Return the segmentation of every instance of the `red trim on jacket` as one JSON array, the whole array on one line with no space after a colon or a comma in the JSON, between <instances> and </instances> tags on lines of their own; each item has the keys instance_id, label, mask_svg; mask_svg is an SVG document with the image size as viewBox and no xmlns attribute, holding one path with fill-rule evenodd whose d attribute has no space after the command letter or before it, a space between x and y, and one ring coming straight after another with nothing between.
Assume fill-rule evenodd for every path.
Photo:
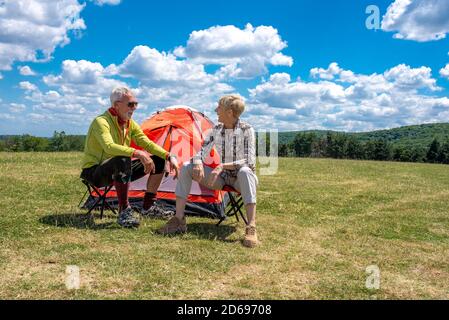
<instances>
[{"instance_id":1,"label":"red trim on jacket","mask_svg":"<svg viewBox=\"0 0 449 320\"><path fill-rule=\"evenodd\" d=\"M117 111L112 107L107 110L112 114L110 115L112 115L116 117L117 117L118 123L119 125L123 127L128 122L130 121L128 120L122 120Z\"/></svg>"}]
</instances>

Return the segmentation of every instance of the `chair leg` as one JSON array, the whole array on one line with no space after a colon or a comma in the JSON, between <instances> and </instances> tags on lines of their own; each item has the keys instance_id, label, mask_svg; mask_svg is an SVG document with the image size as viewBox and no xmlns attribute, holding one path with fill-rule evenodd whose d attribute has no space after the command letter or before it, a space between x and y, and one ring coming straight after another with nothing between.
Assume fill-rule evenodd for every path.
<instances>
[{"instance_id":1,"label":"chair leg","mask_svg":"<svg viewBox=\"0 0 449 320\"><path fill-rule=\"evenodd\" d=\"M92 187L88 184L86 183L84 184L88 187L87 188L90 196L93 192L97 193L98 196L99 194L98 190L95 189L97 188L90 188ZM87 214L87 215L91 214L92 210L97 207L97 206L101 199L100 200L100 196L91 207L88 211Z\"/></svg>"},{"instance_id":2,"label":"chair leg","mask_svg":"<svg viewBox=\"0 0 449 320\"><path fill-rule=\"evenodd\" d=\"M230 216L235 216L238 223L239 221L240 223L239 215L245 223L246 224L248 224L248 222L243 212L242 213L242 208L244 204L241 195L238 196L237 199L233 196L231 192L228 193L230 200L230 208L227 215ZM232 212L232 213L229 212L233 211Z\"/></svg>"},{"instance_id":3,"label":"chair leg","mask_svg":"<svg viewBox=\"0 0 449 320\"><path fill-rule=\"evenodd\" d=\"M221 218L223 219L220 219L218 223L216 225L218 228L220 225L225 219Z\"/></svg>"},{"instance_id":4,"label":"chair leg","mask_svg":"<svg viewBox=\"0 0 449 320\"><path fill-rule=\"evenodd\" d=\"M99 207L100 205L100 216L101 220L103 218L104 210L106 209L111 211L115 214L117 215L117 211L107 202L107 196L108 192L112 189L113 185L110 185L104 188L104 192L103 193L95 186L83 181L87 188L86 195L88 192L90 196L91 195L95 198L97 198L94 203L90 208L87 213L87 214L91 214L92 210ZM81 199L80 203L80 205L82 201Z\"/></svg>"},{"instance_id":5,"label":"chair leg","mask_svg":"<svg viewBox=\"0 0 449 320\"><path fill-rule=\"evenodd\" d=\"M239 222L238 211L236 209L236 205L237 205L234 197L231 192L228 192L228 195L230 199L231 206L232 214L228 215L231 216L235 216L237 221L238 222Z\"/></svg>"},{"instance_id":6,"label":"chair leg","mask_svg":"<svg viewBox=\"0 0 449 320\"><path fill-rule=\"evenodd\" d=\"M98 199L96 201L91 207L88 211L87 214L90 214L92 210L96 208L98 205L101 199L99 196Z\"/></svg>"},{"instance_id":7,"label":"chair leg","mask_svg":"<svg viewBox=\"0 0 449 320\"><path fill-rule=\"evenodd\" d=\"M106 200L104 204L105 206L105 207L111 211L116 215L118 214L116 210L112 207L111 207L107 201Z\"/></svg>"},{"instance_id":8,"label":"chair leg","mask_svg":"<svg viewBox=\"0 0 449 320\"><path fill-rule=\"evenodd\" d=\"M105 199L104 194L101 199L102 200L101 203L100 218L101 219L103 219L103 214L105 203Z\"/></svg>"},{"instance_id":9,"label":"chair leg","mask_svg":"<svg viewBox=\"0 0 449 320\"><path fill-rule=\"evenodd\" d=\"M90 190L88 187L88 191L87 189L80 201L78 205L78 208L80 208L83 201L87 194L87 193L91 193L89 192Z\"/></svg>"},{"instance_id":10,"label":"chair leg","mask_svg":"<svg viewBox=\"0 0 449 320\"><path fill-rule=\"evenodd\" d=\"M112 185L105 187L105 189L102 196L101 195L102 201L101 210L100 219L104 218L103 217L104 208L106 207L110 209L115 213L115 210L112 210L111 206L107 203L107 199L106 198L107 194L110 190L112 187Z\"/></svg>"},{"instance_id":11,"label":"chair leg","mask_svg":"<svg viewBox=\"0 0 449 320\"><path fill-rule=\"evenodd\" d=\"M113 207L107 202L106 197L107 193L112 189L113 185L111 185L105 190L104 197L104 203L105 207L111 211L115 214L117 215L117 213Z\"/></svg>"},{"instance_id":12,"label":"chair leg","mask_svg":"<svg viewBox=\"0 0 449 320\"><path fill-rule=\"evenodd\" d=\"M97 194L98 198L94 205L93 205L89 211L89 212L95 208L101 203L100 210L100 219L104 218L103 217L103 215L105 204L107 204L106 200L106 196L109 191L112 187L113 186L106 187L103 194L101 193L97 187L93 186L92 187L93 191Z\"/></svg>"}]
</instances>

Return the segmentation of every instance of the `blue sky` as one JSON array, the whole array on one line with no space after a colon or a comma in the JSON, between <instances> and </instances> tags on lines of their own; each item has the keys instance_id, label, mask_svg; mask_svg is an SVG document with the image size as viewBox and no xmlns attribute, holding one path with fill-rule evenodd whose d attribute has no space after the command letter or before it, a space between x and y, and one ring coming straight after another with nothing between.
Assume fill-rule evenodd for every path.
<instances>
[{"instance_id":1,"label":"blue sky","mask_svg":"<svg viewBox=\"0 0 449 320\"><path fill-rule=\"evenodd\" d=\"M135 119L140 122L157 110L175 104L189 105L206 113L215 121L213 109L219 96L230 93L239 93L246 99L247 109L243 117L257 128L285 130L326 129L350 131L366 131L414 124L449 121L449 41L446 36L449 31L449 2L441 0L351 1L179 1L161 2L130 0L98 0L92 1L70 0L3 0L0 7L0 134L30 134L50 137L54 130L84 135L93 117L109 107L108 94L115 86L126 85L134 89L141 103ZM376 5L379 10L379 30L369 30L364 23L369 15L365 11L368 5Z\"/></svg>"}]
</instances>

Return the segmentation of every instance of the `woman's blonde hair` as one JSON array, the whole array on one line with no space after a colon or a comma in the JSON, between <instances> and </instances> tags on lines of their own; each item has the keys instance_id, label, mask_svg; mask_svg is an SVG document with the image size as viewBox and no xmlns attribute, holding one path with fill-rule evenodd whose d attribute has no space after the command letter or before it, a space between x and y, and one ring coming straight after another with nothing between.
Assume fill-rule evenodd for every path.
<instances>
[{"instance_id":1,"label":"woman's blonde hair","mask_svg":"<svg viewBox=\"0 0 449 320\"><path fill-rule=\"evenodd\" d=\"M237 118L239 118L242 113L243 113L245 108L245 104L242 97L238 95L227 95L222 97L219 101L219 105L224 106L225 110L229 110L230 108L233 112L233 115Z\"/></svg>"}]
</instances>

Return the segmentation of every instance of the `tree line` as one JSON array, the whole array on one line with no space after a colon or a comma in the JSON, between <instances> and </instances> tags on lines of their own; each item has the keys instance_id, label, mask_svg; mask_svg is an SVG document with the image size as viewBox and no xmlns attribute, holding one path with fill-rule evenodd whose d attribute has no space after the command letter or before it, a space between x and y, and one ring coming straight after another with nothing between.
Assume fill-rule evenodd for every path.
<instances>
[{"instance_id":1,"label":"tree line","mask_svg":"<svg viewBox=\"0 0 449 320\"><path fill-rule=\"evenodd\" d=\"M26 134L21 136L5 136L0 139L0 151L19 152L43 151L48 152L73 151L84 151L84 146L85 136L71 135L66 135L64 131L60 132L55 131L51 138L37 137Z\"/></svg>"},{"instance_id":2,"label":"tree line","mask_svg":"<svg viewBox=\"0 0 449 320\"><path fill-rule=\"evenodd\" d=\"M324 135L318 135L313 132L299 132L291 143L281 143L278 147L278 155L281 157L322 157L342 159L351 159L389 161L416 162L442 163L449 164L449 141L442 142L435 138L431 142L427 147L415 146L394 145L385 139L374 139L366 141L361 141L355 137L349 134L329 132ZM50 152L67 151L84 151L84 146L85 136L81 135L66 135L64 131L60 132L55 131L51 138L37 137L29 135L0 137L0 151L19 152L42 151ZM269 136L267 136L266 146L270 146Z\"/></svg>"},{"instance_id":3,"label":"tree line","mask_svg":"<svg viewBox=\"0 0 449 320\"><path fill-rule=\"evenodd\" d=\"M342 159L351 159L387 161L419 162L440 163L449 164L449 141L442 142L435 138L432 141L427 147L413 146L395 145L389 142L385 139L375 139L363 142L348 134L338 133L329 133L320 136L312 132L302 132L297 134L291 143L284 143L279 145L278 154L281 157L324 157Z\"/></svg>"}]
</instances>

